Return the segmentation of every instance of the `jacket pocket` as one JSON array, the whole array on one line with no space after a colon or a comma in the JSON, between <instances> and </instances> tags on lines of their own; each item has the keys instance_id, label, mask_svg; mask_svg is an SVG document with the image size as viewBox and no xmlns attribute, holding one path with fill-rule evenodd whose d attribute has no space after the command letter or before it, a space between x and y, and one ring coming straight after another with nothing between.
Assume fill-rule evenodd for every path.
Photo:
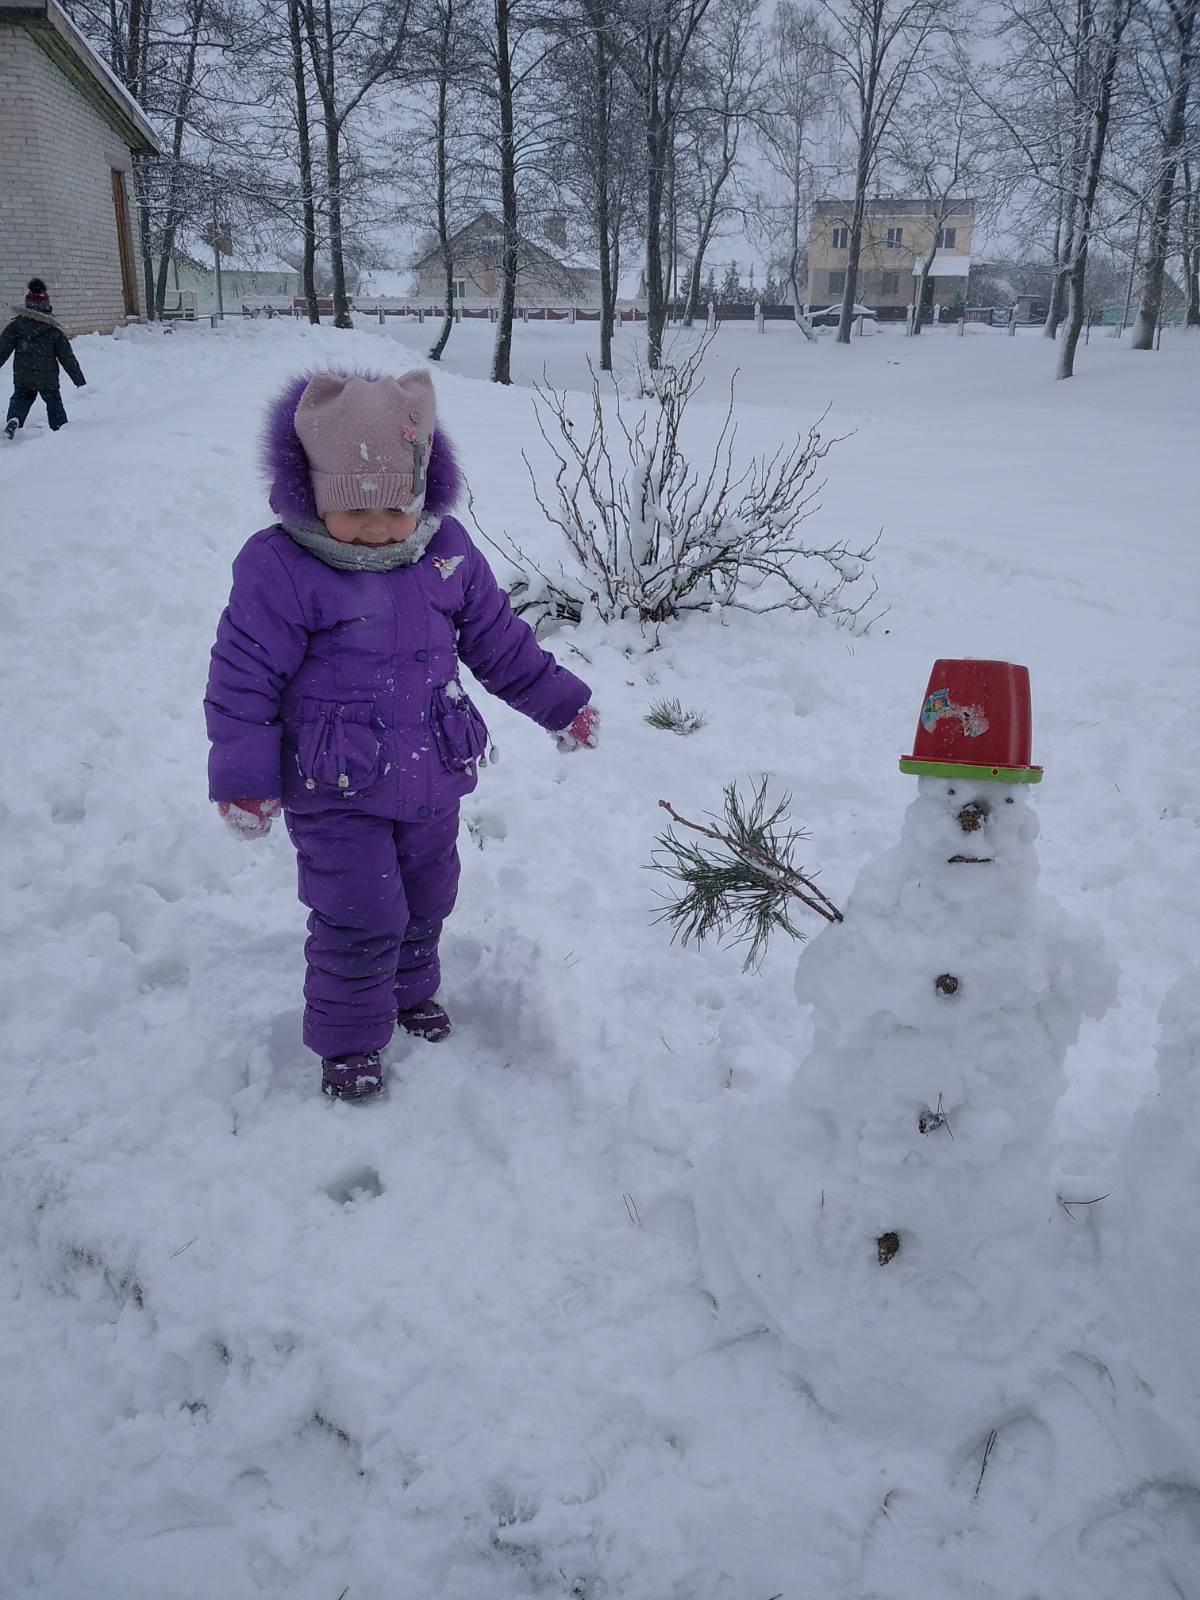
<instances>
[{"instance_id":1,"label":"jacket pocket","mask_svg":"<svg viewBox=\"0 0 1200 1600\"><path fill-rule=\"evenodd\" d=\"M440 757L447 771L454 773L470 769L475 762L486 755L488 743L488 731L481 716L456 680L433 690L431 713L431 726Z\"/></svg>"},{"instance_id":2,"label":"jacket pocket","mask_svg":"<svg viewBox=\"0 0 1200 1600\"><path fill-rule=\"evenodd\" d=\"M378 777L381 755L379 724L371 701L344 702L307 699L302 702L296 756L298 769L307 789L331 791L348 796L370 787Z\"/></svg>"}]
</instances>

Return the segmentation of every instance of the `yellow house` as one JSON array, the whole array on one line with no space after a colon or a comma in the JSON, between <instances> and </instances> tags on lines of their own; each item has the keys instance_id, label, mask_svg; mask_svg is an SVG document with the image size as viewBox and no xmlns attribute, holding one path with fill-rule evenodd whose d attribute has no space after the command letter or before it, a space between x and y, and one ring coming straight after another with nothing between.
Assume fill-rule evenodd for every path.
<instances>
[{"instance_id":1,"label":"yellow house","mask_svg":"<svg viewBox=\"0 0 1200 1600\"><path fill-rule=\"evenodd\" d=\"M938 227L939 205L929 200L879 197L868 201L854 301L870 308L882 319L903 319L911 308L924 258L932 252L931 274L926 287L925 311L964 303L972 251L975 203L972 199L953 200ZM841 302L848 263L852 201L823 198L814 204L808 242L808 301L812 310Z\"/></svg>"}]
</instances>

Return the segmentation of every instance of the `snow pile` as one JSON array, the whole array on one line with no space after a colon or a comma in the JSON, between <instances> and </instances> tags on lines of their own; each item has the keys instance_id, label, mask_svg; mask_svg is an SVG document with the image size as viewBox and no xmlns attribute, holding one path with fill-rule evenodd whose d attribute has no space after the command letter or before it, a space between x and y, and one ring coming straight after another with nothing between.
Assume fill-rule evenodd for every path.
<instances>
[{"instance_id":1,"label":"snow pile","mask_svg":"<svg viewBox=\"0 0 1200 1600\"><path fill-rule=\"evenodd\" d=\"M822 1405L863 1425L924 1422L933 1407L951 1428L1021 1374L1022 1347L1045 1315L1055 1207L1051 1177L1053 1114L1066 1085L1064 1058L1085 1014L1102 1015L1115 993L1115 976L1098 932L1078 925L1036 887L1038 819L1018 786L924 777L904 819L900 844L861 872L841 924L833 924L803 951L796 995L813 1008L815 1039L781 1110L768 1109L748 1119L705 1161L697 1192L707 1279L727 1320L764 1320L794 1346L798 1369Z\"/></svg>"}]
</instances>

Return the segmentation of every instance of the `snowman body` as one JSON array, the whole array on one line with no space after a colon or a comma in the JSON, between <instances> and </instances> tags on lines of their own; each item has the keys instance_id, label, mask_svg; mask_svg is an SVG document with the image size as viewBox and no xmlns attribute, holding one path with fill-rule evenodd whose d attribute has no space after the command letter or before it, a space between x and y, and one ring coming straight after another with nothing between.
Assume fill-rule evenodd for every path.
<instances>
[{"instance_id":1,"label":"snowman body","mask_svg":"<svg viewBox=\"0 0 1200 1600\"><path fill-rule=\"evenodd\" d=\"M736 1326L768 1325L794 1347L799 1371L826 1408L867 1421L887 1421L993 1389L997 1368L1008 1370L1037 1324L1046 1295L1055 1209L1050 1160L1055 1106L1065 1087L1064 1058L1085 1012L1101 1013L1109 1001L1114 980L1099 937L1079 927L1037 888L1037 820L1021 785L921 777L897 846L861 871L841 924L831 925L801 953L795 991L813 1009L814 1039L782 1106L748 1117L701 1163L696 1192L706 1276L725 1318Z\"/></svg>"}]
</instances>

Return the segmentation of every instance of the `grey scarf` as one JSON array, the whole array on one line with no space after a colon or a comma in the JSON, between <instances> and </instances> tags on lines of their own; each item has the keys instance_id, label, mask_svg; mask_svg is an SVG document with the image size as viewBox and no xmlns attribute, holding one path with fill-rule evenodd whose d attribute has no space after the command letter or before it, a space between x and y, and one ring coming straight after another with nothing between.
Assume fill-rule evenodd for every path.
<instances>
[{"instance_id":1,"label":"grey scarf","mask_svg":"<svg viewBox=\"0 0 1200 1600\"><path fill-rule=\"evenodd\" d=\"M401 542L373 548L345 543L334 539L320 520L297 522L281 519L280 524L298 545L333 568L346 571L387 572L417 563L440 527L441 515L431 513L421 517L413 533Z\"/></svg>"}]
</instances>

